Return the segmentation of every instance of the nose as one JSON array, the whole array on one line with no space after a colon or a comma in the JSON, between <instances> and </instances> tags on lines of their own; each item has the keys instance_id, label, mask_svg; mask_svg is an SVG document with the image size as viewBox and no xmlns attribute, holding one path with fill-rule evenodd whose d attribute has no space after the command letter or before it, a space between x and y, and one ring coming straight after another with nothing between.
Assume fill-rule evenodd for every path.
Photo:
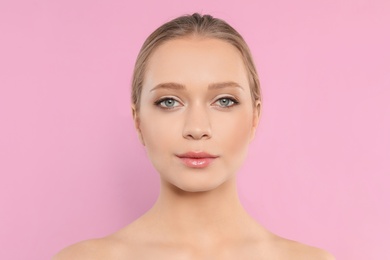
<instances>
[{"instance_id":1,"label":"nose","mask_svg":"<svg viewBox=\"0 0 390 260\"><path fill-rule=\"evenodd\" d=\"M185 122L183 129L183 137L187 139L194 140L208 139L211 138L211 128L210 119L206 109L203 109L198 106L187 110Z\"/></svg>"}]
</instances>

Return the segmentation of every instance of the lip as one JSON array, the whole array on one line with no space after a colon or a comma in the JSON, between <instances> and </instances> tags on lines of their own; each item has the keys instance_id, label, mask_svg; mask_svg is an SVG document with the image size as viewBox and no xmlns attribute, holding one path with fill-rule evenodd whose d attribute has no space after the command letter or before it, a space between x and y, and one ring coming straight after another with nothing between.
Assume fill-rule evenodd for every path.
<instances>
[{"instance_id":1,"label":"lip","mask_svg":"<svg viewBox=\"0 0 390 260\"><path fill-rule=\"evenodd\" d=\"M210 154L209 154L206 152L186 152L188 153L178 154L177 157L182 158L198 158L196 159L205 158L217 158L218 156Z\"/></svg>"},{"instance_id":2,"label":"lip","mask_svg":"<svg viewBox=\"0 0 390 260\"><path fill-rule=\"evenodd\" d=\"M209 154L205 152L188 152L182 154L176 155L187 167L194 168L204 168L210 165L215 159L219 157L215 155Z\"/></svg>"}]
</instances>

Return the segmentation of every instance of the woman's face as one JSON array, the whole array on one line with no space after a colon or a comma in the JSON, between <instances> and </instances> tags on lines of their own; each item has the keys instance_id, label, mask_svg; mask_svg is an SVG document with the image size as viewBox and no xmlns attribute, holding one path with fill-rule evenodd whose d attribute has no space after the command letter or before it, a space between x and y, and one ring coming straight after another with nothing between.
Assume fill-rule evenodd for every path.
<instances>
[{"instance_id":1,"label":"woman's face","mask_svg":"<svg viewBox=\"0 0 390 260\"><path fill-rule=\"evenodd\" d=\"M170 40L159 46L151 56L148 62L138 111L134 112L136 125L141 141L145 146L149 157L154 166L160 174L163 184L171 184L185 191L197 192L211 190L232 179L245 158L247 147L254 135L259 116L259 105L253 106L247 74L241 55L235 47L222 40L206 38L186 38Z\"/></svg>"}]
</instances>

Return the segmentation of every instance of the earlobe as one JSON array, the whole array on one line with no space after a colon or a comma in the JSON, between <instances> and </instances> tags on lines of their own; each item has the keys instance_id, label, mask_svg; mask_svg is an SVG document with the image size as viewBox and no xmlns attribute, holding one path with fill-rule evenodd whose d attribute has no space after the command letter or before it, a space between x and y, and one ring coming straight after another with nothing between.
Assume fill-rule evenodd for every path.
<instances>
[{"instance_id":1,"label":"earlobe","mask_svg":"<svg viewBox=\"0 0 390 260\"><path fill-rule=\"evenodd\" d=\"M134 123L138 136L139 139L143 146L145 146L145 143L142 134L141 128L140 121L138 113L134 104L133 103L131 107L132 111L132 114Z\"/></svg>"},{"instance_id":2,"label":"earlobe","mask_svg":"<svg viewBox=\"0 0 390 260\"><path fill-rule=\"evenodd\" d=\"M253 116L253 122L251 132L251 136L250 141L252 141L254 139L256 130L258 126L260 120L261 114L261 102L258 100L257 99L254 107Z\"/></svg>"}]
</instances>

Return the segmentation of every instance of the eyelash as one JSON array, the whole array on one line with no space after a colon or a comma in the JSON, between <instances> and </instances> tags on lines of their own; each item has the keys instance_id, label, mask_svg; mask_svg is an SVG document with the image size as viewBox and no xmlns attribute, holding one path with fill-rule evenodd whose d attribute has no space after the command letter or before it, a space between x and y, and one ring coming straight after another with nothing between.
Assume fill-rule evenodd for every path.
<instances>
[{"instance_id":1,"label":"eyelash","mask_svg":"<svg viewBox=\"0 0 390 260\"><path fill-rule=\"evenodd\" d=\"M163 109L167 109L167 110L175 108L176 106L171 107L163 106L162 105L163 102L168 100L172 100L172 101L180 103L180 102L173 98L169 97L164 97L166 98L162 98L154 102L154 106L155 105ZM230 108L239 104L238 100L232 97L222 97L218 99L214 102L214 103L224 99L226 99L230 102L232 102L231 105L227 106L218 106L224 109L230 109Z\"/></svg>"}]
</instances>

